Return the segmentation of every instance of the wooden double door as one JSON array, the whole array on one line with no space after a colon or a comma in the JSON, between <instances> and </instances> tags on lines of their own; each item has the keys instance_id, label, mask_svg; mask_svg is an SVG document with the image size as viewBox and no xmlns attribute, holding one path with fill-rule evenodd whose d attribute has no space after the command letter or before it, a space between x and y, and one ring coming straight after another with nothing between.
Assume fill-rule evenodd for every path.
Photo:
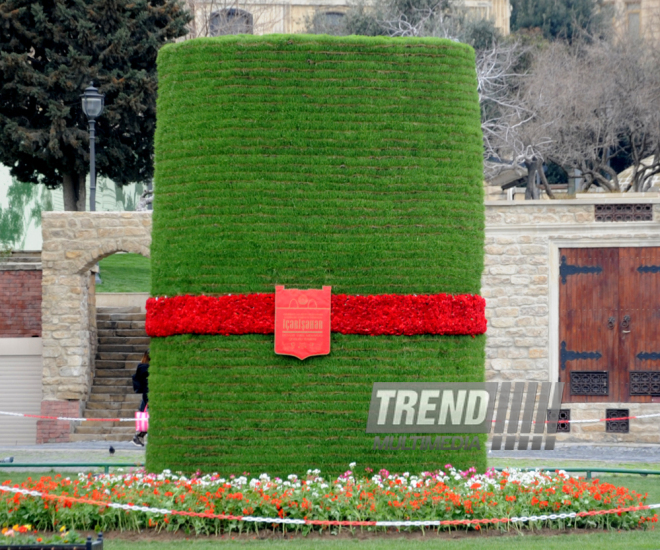
<instances>
[{"instance_id":1,"label":"wooden double door","mask_svg":"<svg viewBox=\"0 0 660 550\"><path fill-rule=\"evenodd\" d=\"M559 310L559 381L566 383L562 402L649 402L660 397L660 247L631 247L627 248L600 248L560 249Z\"/></svg>"}]
</instances>

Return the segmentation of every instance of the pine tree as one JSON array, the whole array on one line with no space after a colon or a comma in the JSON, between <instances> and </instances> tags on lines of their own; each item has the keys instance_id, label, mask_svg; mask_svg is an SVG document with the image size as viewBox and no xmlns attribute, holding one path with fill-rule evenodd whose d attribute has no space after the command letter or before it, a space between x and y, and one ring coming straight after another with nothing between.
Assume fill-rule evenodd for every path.
<instances>
[{"instance_id":1,"label":"pine tree","mask_svg":"<svg viewBox=\"0 0 660 550\"><path fill-rule=\"evenodd\" d=\"M87 119L82 111L80 95L92 80L105 96L105 110L96 123L97 136L96 159L97 173L113 180L119 185L149 180L153 171L153 138L155 127L155 104L157 89L156 58L160 46L185 34L190 17L178 0L4 0L0 2L0 162L11 168L11 174L20 181L47 185L50 189L63 185L65 210L85 210L85 181L89 165L89 139Z\"/></svg>"}]
</instances>

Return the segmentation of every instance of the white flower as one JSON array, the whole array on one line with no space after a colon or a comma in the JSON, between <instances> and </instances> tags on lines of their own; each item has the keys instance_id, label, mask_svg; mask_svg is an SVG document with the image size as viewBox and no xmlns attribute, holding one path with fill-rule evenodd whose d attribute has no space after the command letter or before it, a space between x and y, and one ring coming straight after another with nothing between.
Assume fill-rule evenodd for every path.
<instances>
[{"instance_id":1,"label":"white flower","mask_svg":"<svg viewBox=\"0 0 660 550\"><path fill-rule=\"evenodd\" d=\"M352 471L356 466L356 462L353 462L349 464L349 467Z\"/></svg>"}]
</instances>

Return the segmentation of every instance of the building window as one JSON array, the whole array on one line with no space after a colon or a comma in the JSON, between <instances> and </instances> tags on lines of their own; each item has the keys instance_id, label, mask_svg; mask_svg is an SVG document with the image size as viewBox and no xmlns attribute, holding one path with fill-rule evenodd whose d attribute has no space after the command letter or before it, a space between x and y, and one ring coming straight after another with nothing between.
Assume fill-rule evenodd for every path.
<instances>
[{"instance_id":1,"label":"building window","mask_svg":"<svg viewBox=\"0 0 660 550\"><path fill-rule=\"evenodd\" d=\"M627 21L628 31L629 37L634 40L639 39L641 34L641 3L628 3L626 6Z\"/></svg>"},{"instance_id":2,"label":"building window","mask_svg":"<svg viewBox=\"0 0 660 550\"><path fill-rule=\"evenodd\" d=\"M327 28L338 28L342 24L344 17L344 13L338 12L324 12L323 17L324 21Z\"/></svg>"},{"instance_id":3,"label":"building window","mask_svg":"<svg viewBox=\"0 0 660 550\"><path fill-rule=\"evenodd\" d=\"M209 32L210 36L217 36L239 34L253 34L253 15L243 10L232 8L215 11L211 16Z\"/></svg>"}]
</instances>

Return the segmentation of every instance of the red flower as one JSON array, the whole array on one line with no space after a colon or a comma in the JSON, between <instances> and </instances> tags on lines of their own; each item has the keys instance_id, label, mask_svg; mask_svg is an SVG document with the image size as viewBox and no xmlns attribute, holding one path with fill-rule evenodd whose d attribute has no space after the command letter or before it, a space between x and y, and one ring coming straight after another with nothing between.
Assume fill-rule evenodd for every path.
<instances>
[{"instance_id":1,"label":"red flower","mask_svg":"<svg viewBox=\"0 0 660 550\"><path fill-rule=\"evenodd\" d=\"M448 335L473 335L485 333L487 324L485 317L485 301L481 296L467 294L454 296L447 294L423 295L399 295L391 294L358 296L332 295L331 309L332 313L331 331L344 334L381 335L418 335L425 334ZM168 298L148 298L146 329L150 337L162 337L180 334L217 334L221 335L270 334L274 333L274 294L247 294L214 297L185 295Z\"/></svg>"}]
</instances>

